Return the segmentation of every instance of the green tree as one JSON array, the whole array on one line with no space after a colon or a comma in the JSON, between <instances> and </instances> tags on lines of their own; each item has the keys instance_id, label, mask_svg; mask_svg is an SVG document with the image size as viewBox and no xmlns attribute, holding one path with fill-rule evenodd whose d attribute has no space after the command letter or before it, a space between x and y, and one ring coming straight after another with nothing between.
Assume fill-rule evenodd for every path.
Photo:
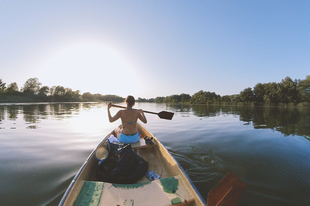
<instances>
[{"instance_id":1,"label":"green tree","mask_svg":"<svg viewBox=\"0 0 310 206\"><path fill-rule=\"evenodd\" d=\"M112 95L108 94L109 95L102 95L99 100L104 101L121 102L123 102L125 99L121 97L116 95Z\"/></svg>"},{"instance_id":2,"label":"green tree","mask_svg":"<svg viewBox=\"0 0 310 206\"><path fill-rule=\"evenodd\" d=\"M73 91L73 96L72 97L74 101L79 101L80 99L80 95L81 97L80 92L79 90L75 90L77 91Z\"/></svg>"},{"instance_id":3,"label":"green tree","mask_svg":"<svg viewBox=\"0 0 310 206\"><path fill-rule=\"evenodd\" d=\"M65 92L63 98L65 99L63 100L70 101L75 101L79 100L79 90L75 91L74 91L70 88L65 88ZM99 94L95 94L99 96L101 95Z\"/></svg>"},{"instance_id":4,"label":"green tree","mask_svg":"<svg viewBox=\"0 0 310 206\"><path fill-rule=\"evenodd\" d=\"M95 99L97 101L101 99L102 98L102 94L96 93L97 94L92 94L92 95Z\"/></svg>"},{"instance_id":5,"label":"green tree","mask_svg":"<svg viewBox=\"0 0 310 206\"><path fill-rule=\"evenodd\" d=\"M181 96L179 95L170 95L172 96L167 96L164 100L164 102L169 103L176 103L181 102Z\"/></svg>"},{"instance_id":6,"label":"green tree","mask_svg":"<svg viewBox=\"0 0 310 206\"><path fill-rule=\"evenodd\" d=\"M188 94L182 93L180 96L181 103L182 102L189 102L189 101L191 98L192 97Z\"/></svg>"},{"instance_id":7,"label":"green tree","mask_svg":"<svg viewBox=\"0 0 310 206\"><path fill-rule=\"evenodd\" d=\"M310 75L308 75L305 80L300 81L298 85L299 96L301 100L301 101L306 102L310 102Z\"/></svg>"},{"instance_id":8,"label":"green tree","mask_svg":"<svg viewBox=\"0 0 310 206\"><path fill-rule=\"evenodd\" d=\"M272 104L279 103L280 98L281 94L280 88L278 84L274 82L270 83L265 84L265 89L264 102L267 104Z\"/></svg>"},{"instance_id":9,"label":"green tree","mask_svg":"<svg viewBox=\"0 0 310 206\"><path fill-rule=\"evenodd\" d=\"M6 83L3 82L1 78L0 81L0 93L3 93L5 91L6 87L5 88Z\"/></svg>"},{"instance_id":10,"label":"green tree","mask_svg":"<svg viewBox=\"0 0 310 206\"><path fill-rule=\"evenodd\" d=\"M55 98L56 97L60 97L64 96L66 91L64 87L62 86L56 86L54 93Z\"/></svg>"},{"instance_id":11,"label":"green tree","mask_svg":"<svg viewBox=\"0 0 310 206\"><path fill-rule=\"evenodd\" d=\"M209 102L213 102L215 100L220 99L220 95L218 95L213 92L208 92L201 90L200 91L196 93L191 97L190 102L196 104L205 104Z\"/></svg>"},{"instance_id":12,"label":"green tree","mask_svg":"<svg viewBox=\"0 0 310 206\"><path fill-rule=\"evenodd\" d=\"M253 102L254 98L254 94L251 88L249 88L251 87L247 88L240 92L240 97L243 102Z\"/></svg>"},{"instance_id":13,"label":"green tree","mask_svg":"<svg viewBox=\"0 0 310 206\"><path fill-rule=\"evenodd\" d=\"M44 86L42 87L41 87L39 91L38 96L41 102L42 101L48 101L51 99L48 97L49 91L50 93L50 88L48 86Z\"/></svg>"},{"instance_id":14,"label":"green tree","mask_svg":"<svg viewBox=\"0 0 310 206\"><path fill-rule=\"evenodd\" d=\"M64 98L66 89L65 91L65 88L63 86L57 85L59 86L54 86L50 89L50 93L51 93L54 100L55 101L65 101Z\"/></svg>"},{"instance_id":15,"label":"green tree","mask_svg":"<svg viewBox=\"0 0 310 206\"><path fill-rule=\"evenodd\" d=\"M50 90L51 89L47 86L44 86L40 88L39 92L39 96L47 96Z\"/></svg>"},{"instance_id":16,"label":"green tree","mask_svg":"<svg viewBox=\"0 0 310 206\"><path fill-rule=\"evenodd\" d=\"M231 96L230 95L226 95L222 97L221 100L223 102L231 102Z\"/></svg>"},{"instance_id":17,"label":"green tree","mask_svg":"<svg viewBox=\"0 0 310 206\"><path fill-rule=\"evenodd\" d=\"M231 97L231 102L232 102L236 103L241 101L240 95L238 94L233 95L229 96Z\"/></svg>"},{"instance_id":18,"label":"green tree","mask_svg":"<svg viewBox=\"0 0 310 206\"><path fill-rule=\"evenodd\" d=\"M82 97L83 101L94 101L95 99L95 98L90 92L86 92L82 94Z\"/></svg>"},{"instance_id":19,"label":"green tree","mask_svg":"<svg viewBox=\"0 0 310 206\"><path fill-rule=\"evenodd\" d=\"M154 99L150 98L152 99L149 99L138 97L137 102L154 102Z\"/></svg>"},{"instance_id":20,"label":"green tree","mask_svg":"<svg viewBox=\"0 0 310 206\"><path fill-rule=\"evenodd\" d=\"M256 84L253 91L256 103L257 102L264 102L265 89L265 85L261 83L257 83L259 84Z\"/></svg>"},{"instance_id":21,"label":"green tree","mask_svg":"<svg viewBox=\"0 0 310 206\"><path fill-rule=\"evenodd\" d=\"M14 83L9 84L6 90L6 91L10 93L17 92L19 91L18 86L16 82L12 82Z\"/></svg>"},{"instance_id":22,"label":"green tree","mask_svg":"<svg viewBox=\"0 0 310 206\"><path fill-rule=\"evenodd\" d=\"M281 92L280 102L287 103L295 103L299 102L299 97L297 89L297 81L294 82L290 77L285 77L287 78L283 79L281 83L279 83L280 92Z\"/></svg>"},{"instance_id":23,"label":"green tree","mask_svg":"<svg viewBox=\"0 0 310 206\"><path fill-rule=\"evenodd\" d=\"M23 89L22 89L24 93L37 94L38 94L41 86L41 84L38 79L39 78L31 78L27 80L24 85Z\"/></svg>"},{"instance_id":24,"label":"green tree","mask_svg":"<svg viewBox=\"0 0 310 206\"><path fill-rule=\"evenodd\" d=\"M163 103L165 98L166 97L156 97L154 101L156 102L154 103Z\"/></svg>"},{"instance_id":25,"label":"green tree","mask_svg":"<svg viewBox=\"0 0 310 206\"><path fill-rule=\"evenodd\" d=\"M207 101L207 96L205 91L201 90L200 91L194 94L190 100L191 103L198 104L205 104Z\"/></svg>"}]
</instances>

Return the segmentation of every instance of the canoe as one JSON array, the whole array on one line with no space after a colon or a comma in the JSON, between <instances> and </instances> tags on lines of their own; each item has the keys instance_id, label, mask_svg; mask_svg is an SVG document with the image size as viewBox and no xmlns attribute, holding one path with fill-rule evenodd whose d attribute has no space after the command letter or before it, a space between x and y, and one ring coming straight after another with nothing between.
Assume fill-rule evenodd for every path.
<instances>
[{"instance_id":1,"label":"canoe","mask_svg":"<svg viewBox=\"0 0 310 206\"><path fill-rule=\"evenodd\" d=\"M204 200L186 173L179 164L157 138L141 125L137 124L138 130L143 137L153 137L153 145L146 144L143 138L137 143L131 144L133 151L149 163L148 171L152 171L160 176L160 178L150 181L147 177L143 177L133 184L117 184L99 181L97 175L98 160L96 157L96 150L105 145L112 132L105 137L92 152L75 176L66 191L59 204L61 206L81 205L118 206L126 205L143 206L147 205L152 206L186 205L199 206L206 205ZM175 190L169 190L168 187L175 187Z\"/></svg>"}]
</instances>

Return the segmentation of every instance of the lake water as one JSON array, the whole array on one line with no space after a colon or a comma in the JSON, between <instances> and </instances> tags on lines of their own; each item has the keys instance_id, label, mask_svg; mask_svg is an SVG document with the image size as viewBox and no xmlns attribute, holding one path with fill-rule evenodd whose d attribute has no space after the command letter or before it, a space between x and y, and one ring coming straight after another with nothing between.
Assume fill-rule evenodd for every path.
<instances>
[{"instance_id":1,"label":"lake water","mask_svg":"<svg viewBox=\"0 0 310 206\"><path fill-rule=\"evenodd\" d=\"M159 112L164 110L175 112L173 120L161 120L157 115L147 114L148 123L144 126L163 143L187 173L205 200L209 191L230 171L249 186L239 205L273 205L310 205L310 109L263 107L224 107L200 105L192 106L171 106L163 104L145 103L138 103L135 107L150 111ZM102 138L119 125L120 121L109 123L107 115L107 103L56 103L54 104L0 104L0 204L5 206L26 205L32 206L41 205L57 205L72 179L83 163ZM112 115L117 112L118 108L111 108Z\"/></svg>"}]
</instances>

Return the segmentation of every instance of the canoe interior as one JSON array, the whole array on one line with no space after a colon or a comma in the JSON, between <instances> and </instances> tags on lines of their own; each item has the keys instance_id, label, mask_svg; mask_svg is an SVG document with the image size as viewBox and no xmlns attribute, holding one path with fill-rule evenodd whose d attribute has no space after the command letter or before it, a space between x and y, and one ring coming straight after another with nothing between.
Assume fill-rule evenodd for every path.
<instances>
[{"instance_id":1,"label":"canoe interior","mask_svg":"<svg viewBox=\"0 0 310 206\"><path fill-rule=\"evenodd\" d=\"M140 146L133 144L132 147L135 152L145 160L149 163L149 170L153 170L156 174L160 175L162 179L165 178L176 177L181 180L182 184L185 188L188 193L186 196L193 198L196 201L191 205L195 206L206 205L203 199L193 184L185 173L181 167L170 154L167 150L152 134L139 124L138 125L139 132L143 136L154 137L154 146ZM83 185L84 181L101 182L96 173L97 169L98 161L95 156L95 152L97 148L101 146L105 146L107 138L112 134L112 132L103 139L90 155L77 174L72 181L63 198L59 205L73 205L78 196ZM145 176L135 183L148 183L150 182ZM108 205L106 204L100 204L98 205ZM153 205L151 204L144 204L147 205ZM153 193L150 190L149 193ZM115 204L118 205L123 205L121 204Z\"/></svg>"}]
</instances>

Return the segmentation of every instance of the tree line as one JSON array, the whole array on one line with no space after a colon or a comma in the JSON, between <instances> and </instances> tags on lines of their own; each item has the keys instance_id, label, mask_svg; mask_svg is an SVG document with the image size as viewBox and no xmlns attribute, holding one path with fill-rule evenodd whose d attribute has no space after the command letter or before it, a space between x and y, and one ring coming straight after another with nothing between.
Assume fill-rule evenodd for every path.
<instances>
[{"instance_id":1,"label":"tree line","mask_svg":"<svg viewBox=\"0 0 310 206\"><path fill-rule=\"evenodd\" d=\"M14 82L8 85L0 79L0 102L79 102L83 101L87 102L96 101L108 101L119 102L124 101L124 98L114 95L91 94L90 92L86 92L81 95L79 90L74 91L70 88L66 88L62 86L54 86L50 87L41 85L43 84L39 82L38 78L29 78L24 84L20 90L16 82Z\"/></svg>"},{"instance_id":2,"label":"tree line","mask_svg":"<svg viewBox=\"0 0 310 206\"><path fill-rule=\"evenodd\" d=\"M303 80L293 80L289 77L284 78L281 82L277 83L276 82L266 83L257 83L254 88L247 88L243 90L238 94L221 96L213 92L205 91L201 90L193 95L185 94L183 93L179 95L173 95L165 97L158 97L153 100L157 103L180 103L203 104L242 104L265 105L276 105L295 106L299 104L302 105L309 105L310 101L310 74Z\"/></svg>"},{"instance_id":3,"label":"tree line","mask_svg":"<svg viewBox=\"0 0 310 206\"><path fill-rule=\"evenodd\" d=\"M310 105L310 74L303 80L293 80L289 77L284 78L281 82L261 83L257 83L253 88L247 87L238 94L221 96L213 92L205 91L201 90L193 95L186 94L174 95L163 97L159 97L148 99L138 97L137 102L173 103L207 104L241 104L264 105L287 105L291 106L302 105ZM103 101L123 102L125 98L115 95L92 94L88 92L81 94L79 90L73 91L72 89L61 86L54 86L52 87L44 86L39 82L38 78L31 78L26 81L20 90L16 82L15 81L7 86L0 78L0 102L31 102L35 101L52 102L56 102Z\"/></svg>"}]
</instances>

